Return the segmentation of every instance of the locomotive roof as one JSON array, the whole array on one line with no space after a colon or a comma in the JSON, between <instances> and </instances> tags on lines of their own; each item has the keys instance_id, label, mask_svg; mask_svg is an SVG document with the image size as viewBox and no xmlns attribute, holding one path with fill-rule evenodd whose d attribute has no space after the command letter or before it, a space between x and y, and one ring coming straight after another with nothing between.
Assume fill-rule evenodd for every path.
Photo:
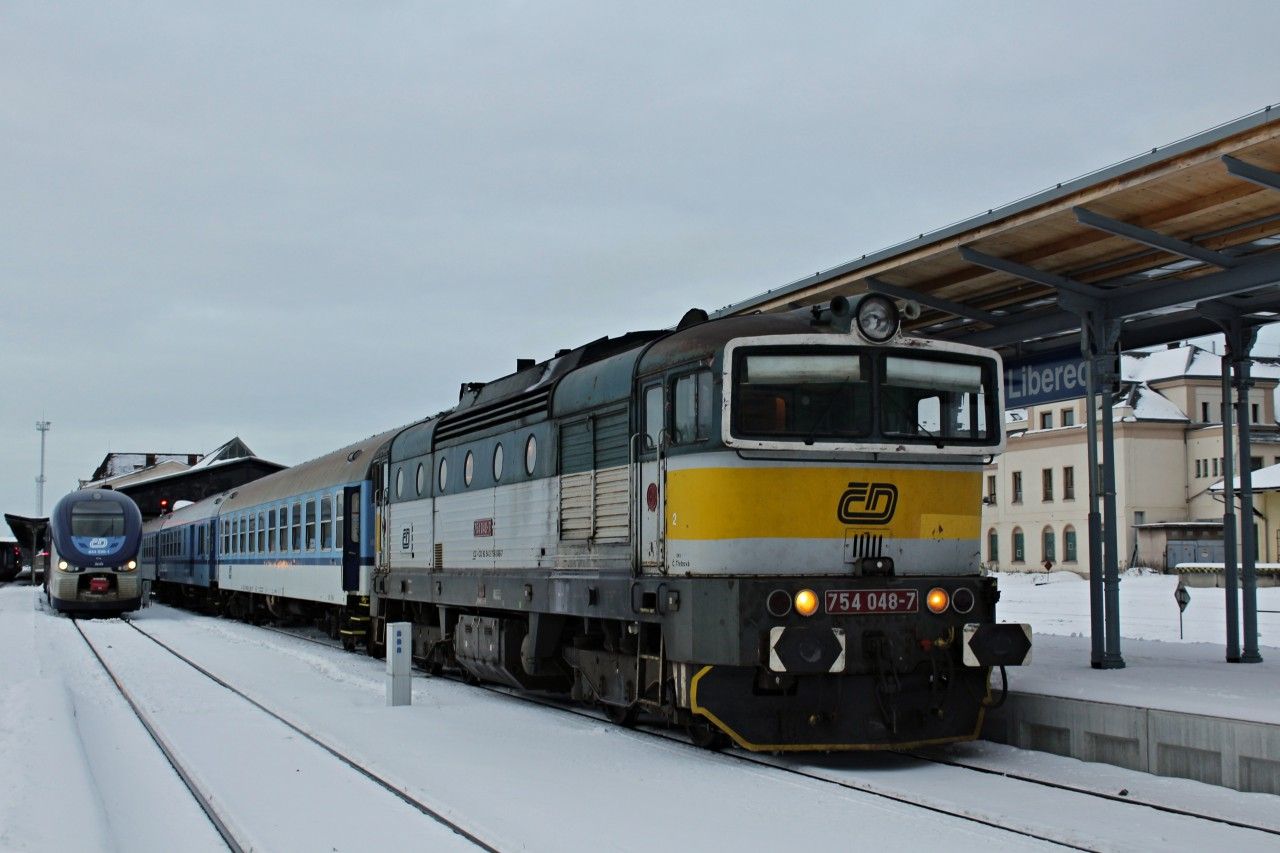
<instances>
[{"instance_id":1,"label":"locomotive roof","mask_svg":"<svg viewBox=\"0 0 1280 853\"><path fill-rule=\"evenodd\" d=\"M377 450L404 428L397 427L334 451L312 460L238 487L221 502L220 511L225 512L233 511L299 494L366 479Z\"/></svg>"}]
</instances>

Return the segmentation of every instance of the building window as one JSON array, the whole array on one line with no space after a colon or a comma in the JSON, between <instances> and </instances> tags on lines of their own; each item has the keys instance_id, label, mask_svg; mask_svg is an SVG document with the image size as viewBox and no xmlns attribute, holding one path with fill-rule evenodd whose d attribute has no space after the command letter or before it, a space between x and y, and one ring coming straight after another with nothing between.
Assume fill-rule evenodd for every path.
<instances>
[{"instance_id":1,"label":"building window","mask_svg":"<svg viewBox=\"0 0 1280 853\"><path fill-rule=\"evenodd\" d=\"M1073 527L1067 526L1064 530L1064 561L1069 562L1077 562L1077 550L1076 533Z\"/></svg>"},{"instance_id":2,"label":"building window","mask_svg":"<svg viewBox=\"0 0 1280 853\"><path fill-rule=\"evenodd\" d=\"M1212 461L1213 476L1215 477L1219 476L1219 470L1220 472L1219 464L1220 458L1214 458Z\"/></svg>"},{"instance_id":3,"label":"building window","mask_svg":"<svg viewBox=\"0 0 1280 853\"><path fill-rule=\"evenodd\" d=\"M1262 457L1258 456L1251 456L1250 461L1251 471L1259 470L1262 466Z\"/></svg>"},{"instance_id":4,"label":"building window","mask_svg":"<svg viewBox=\"0 0 1280 853\"><path fill-rule=\"evenodd\" d=\"M1250 408L1250 423L1259 423L1259 405L1256 403L1251 403Z\"/></svg>"},{"instance_id":5,"label":"building window","mask_svg":"<svg viewBox=\"0 0 1280 853\"><path fill-rule=\"evenodd\" d=\"M1042 532L1042 547L1043 561L1047 563L1052 563L1056 558L1056 551L1055 534L1052 527L1046 526Z\"/></svg>"},{"instance_id":6,"label":"building window","mask_svg":"<svg viewBox=\"0 0 1280 853\"><path fill-rule=\"evenodd\" d=\"M1021 472L1012 472L1012 492L1011 501L1014 503L1021 503L1023 498L1022 485L1022 476Z\"/></svg>"},{"instance_id":7,"label":"building window","mask_svg":"<svg viewBox=\"0 0 1280 853\"><path fill-rule=\"evenodd\" d=\"M1075 422L1075 411L1069 408L1060 410L1061 422L1062 427L1073 426Z\"/></svg>"},{"instance_id":8,"label":"building window","mask_svg":"<svg viewBox=\"0 0 1280 853\"><path fill-rule=\"evenodd\" d=\"M988 560L993 563L998 560L998 536L996 530L993 528L988 531Z\"/></svg>"},{"instance_id":9,"label":"building window","mask_svg":"<svg viewBox=\"0 0 1280 853\"><path fill-rule=\"evenodd\" d=\"M1012 558L1014 562L1025 562L1024 541L1024 535L1022 529L1015 527L1013 533L1013 553Z\"/></svg>"},{"instance_id":10,"label":"building window","mask_svg":"<svg viewBox=\"0 0 1280 853\"><path fill-rule=\"evenodd\" d=\"M997 493L997 479L995 475L988 475L987 480L988 502L993 505L996 503Z\"/></svg>"},{"instance_id":11,"label":"building window","mask_svg":"<svg viewBox=\"0 0 1280 853\"><path fill-rule=\"evenodd\" d=\"M1196 458L1195 463L1195 477L1200 479L1203 475L1202 466L1202 460Z\"/></svg>"},{"instance_id":12,"label":"building window","mask_svg":"<svg viewBox=\"0 0 1280 853\"><path fill-rule=\"evenodd\" d=\"M1040 429L1051 429L1053 426L1053 412L1042 412L1040 415Z\"/></svg>"},{"instance_id":13,"label":"building window","mask_svg":"<svg viewBox=\"0 0 1280 853\"><path fill-rule=\"evenodd\" d=\"M1201 408L1202 422L1206 423L1210 423L1210 404L1207 402L1201 402Z\"/></svg>"},{"instance_id":14,"label":"building window","mask_svg":"<svg viewBox=\"0 0 1280 853\"><path fill-rule=\"evenodd\" d=\"M1042 469L1042 501L1047 502L1053 502L1053 469Z\"/></svg>"},{"instance_id":15,"label":"building window","mask_svg":"<svg viewBox=\"0 0 1280 853\"><path fill-rule=\"evenodd\" d=\"M1063 468L1063 500L1072 500L1075 498L1074 477L1074 467L1069 466Z\"/></svg>"},{"instance_id":16,"label":"building window","mask_svg":"<svg viewBox=\"0 0 1280 853\"><path fill-rule=\"evenodd\" d=\"M1145 511L1134 511L1134 525L1141 525L1145 524Z\"/></svg>"}]
</instances>

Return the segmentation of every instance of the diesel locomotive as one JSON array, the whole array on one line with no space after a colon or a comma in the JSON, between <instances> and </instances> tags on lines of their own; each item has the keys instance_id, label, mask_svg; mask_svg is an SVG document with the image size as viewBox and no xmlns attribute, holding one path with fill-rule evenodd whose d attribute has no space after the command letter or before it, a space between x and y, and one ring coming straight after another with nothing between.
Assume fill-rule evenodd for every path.
<instances>
[{"instance_id":1,"label":"diesel locomotive","mask_svg":"<svg viewBox=\"0 0 1280 853\"><path fill-rule=\"evenodd\" d=\"M1000 359L990 350L902 335L898 305L883 296L869 295L810 310L715 319L691 310L675 329L603 338L486 383L466 383L452 409L188 508L189 524L177 517L152 522L155 536L168 531L180 560L195 524L208 525L197 585L204 600L248 614L312 618L379 655L388 622L410 622L414 659L427 669L458 668L470 678L565 695L600 705L620 724L645 716L685 726L698 744L774 751L896 748L976 738L988 700L991 667L1022 664L1031 650L1029 627L996 623L996 583L979 572L980 477L984 460L1003 448ZM153 559L161 591L185 582Z\"/></svg>"}]
</instances>

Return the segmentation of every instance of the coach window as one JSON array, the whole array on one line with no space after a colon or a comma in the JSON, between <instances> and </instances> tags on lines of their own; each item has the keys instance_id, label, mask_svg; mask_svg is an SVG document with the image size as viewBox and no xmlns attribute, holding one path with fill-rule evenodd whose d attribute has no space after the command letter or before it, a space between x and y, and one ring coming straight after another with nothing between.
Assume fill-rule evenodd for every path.
<instances>
[{"instance_id":1,"label":"coach window","mask_svg":"<svg viewBox=\"0 0 1280 853\"><path fill-rule=\"evenodd\" d=\"M229 552L229 545L230 541L229 530L227 519L223 518L218 521L221 534L221 551L224 555Z\"/></svg>"},{"instance_id":2,"label":"coach window","mask_svg":"<svg viewBox=\"0 0 1280 853\"><path fill-rule=\"evenodd\" d=\"M665 418L663 386L655 385L646 389L644 397L645 405L645 429L642 449L648 451L654 450L664 435Z\"/></svg>"},{"instance_id":3,"label":"coach window","mask_svg":"<svg viewBox=\"0 0 1280 853\"><path fill-rule=\"evenodd\" d=\"M240 517L240 522L239 529L240 533L239 544L239 553L246 554L249 552L249 518L246 514L242 513Z\"/></svg>"},{"instance_id":4,"label":"coach window","mask_svg":"<svg viewBox=\"0 0 1280 853\"><path fill-rule=\"evenodd\" d=\"M291 551L299 553L302 549L302 521L301 502L296 501L291 503L291 517L292 521L291 532Z\"/></svg>"},{"instance_id":5,"label":"coach window","mask_svg":"<svg viewBox=\"0 0 1280 853\"><path fill-rule=\"evenodd\" d=\"M248 526L247 530L248 536L248 546L247 551L250 553L256 553L256 535L257 531L256 522L256 515L251 513L248 518Z\"/></svg>"},{"instance_id":6,"label":"coach window","mask_svg":"<svg viewBox=\"0 0 1280 853\"><path fill-rule=\"evenodd\" d=\"M496 444L493 456L493 476L495 483L500 481L503 471L503 459L504 453L502 444Z\"/></svg>"},{"instance_id":7,"label":"coach window","mask_svg":"<svg viewBox=\"0 0 1280 853\"><path fill-rule=\"evenodd\" d=\"M343 544L342 535L344 515L344 493L340 490L334 494L335 516L335 540L334 547L341 550Z\"/></svg>"},{"instance_id":8,"label":"coach window","mask_svg":"<svg viewBox=\"0 0 1280 853\"><path fill-rule=\"evenodd\" d=\"M316 500L313 498L307 498L306 503L305 535L306 551L316 551Z\"/></svg>"},{"instance_id":9,"label":"coach window","mask_svg":"<svg viewBox=\"0 0 1280 853\"><path fill-rule=\"evenodd\" d=\"M277 513L275 508L271 508L268 513L268 537L267 550L274 553L277 549Z\"/></svg>"},{"instance_id":10,"label":"coach window","mask_svg":"<svg viewBox=\"0 0 1280 853\"><path fill-rule=\"evenodd\" d=\"M464 485L468 487L471 485L474 473L474 457L472 451L467 451L464 461Z\"/></svg>"},{"instance_id":11,"label":"coach window","mask_svg":"<svg viewBox=\"0 0 1280 853\"><path fill-rule=\"evenodd\" d=\"M426 485L425 480L426 470L422 462L417 464L415 481L416 495L420 497L422 496Z\"/></svg>"},{"instance_id":12,"label":"coach window","mask_svg":"<svg viewBox=\"0 0 1280 853\"><path fill-rule=\"evenodd\" d=\"M438 482L439 490L441 493L445 492L447 483L447 459L441 457L439 468Z\"/></svg>"},{"instance_id":13,"label":"coach window","mask_svg":"<svg viewBox=\"0 0 1280 853\"><path fill-rule=\"evenodd\" d=\"M332 531L332 501L331 496L325 495L321 497L320 506L320 547L323 549L331 549L333 546Z\"/></svg>"},{"instance_id":14,"label":"coach window","mask_svg":"<svg viewBox=\"0 0 1280 853\"><path fill-rule=\"evenodd\" d=\"M403 495L404 475L403 467L397 467L395 483L395 496L398 501Z\"/></svg>"},{"instance_id":15,"label":"coach window","mask_svg":"<svg viewBox=\"0 0 1280 853\"><path fill-rule=\"evenodd\" d=\"M536 437L531 434L526 441L525 452L525 469L527 474L532 476L534 472L537 455L537 446Z\"/></svg>"},{"instance_id":16,"label":"coach window","mask_svg":"<svg viewBox=\"0 0 1280 853\"><path fill-rule=\"evenodd\" d=\"M266 517L265 512L260 511L257 518L258 536L257 550L261 553L266 553Z\"/></svg>"}]
</instances>

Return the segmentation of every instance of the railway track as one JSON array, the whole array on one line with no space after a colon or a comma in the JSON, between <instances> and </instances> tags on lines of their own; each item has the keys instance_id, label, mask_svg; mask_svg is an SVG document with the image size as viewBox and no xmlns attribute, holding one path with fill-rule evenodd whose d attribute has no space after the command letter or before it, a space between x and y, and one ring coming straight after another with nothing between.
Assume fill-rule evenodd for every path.
<instances>
[{"instance_id":1,"label":"railway track","mask_svg":"<svg viewBox=\"0 0 1280 853\"><path fill-rule=\"evenodd\" d=\"M783 755L757 754L734 749L721 752L724 759L832 785L953 817L1005 832L1076 850L1104 849L1080 842L1065 834L1044 831L1030 826L1010 826L1008 817L996 810L989 814L978 814L971 808L952 808L943 799L908 794L863 778L850 778L858 774L844 770L802 765L803 760ZM943 766L979 777L998 777L1010 783L1118 804L1132 810L1133 820L1141 824L1146 813L1156 813L1256 834L1259 839L1280 836L1280 827L1257 825L1201 810L1178 807L1108 790L1095 789L971 763L946 756L940 749L929 752L909 751L895 753L906 767ZM609 722L603 712L553 698L525 694L500 686L467 682L459 676L446 674L441 677L517 701L555 709L600 722ZM683 734L670 729L641 725L634 729L638 734L695 748ZM274 626L262 626L266 630L332 649L342 649L339 643ZM1266 839L1262 846L1276 843Z\"/></svg>"},{"instance_id":2,"label":"railway track","mask_svg":"<svg viewBox=\"0 0 1280 853\"><path fill-rule=\"evenodd\" d=\"M239 713L259 716L270 721L265 725L287 729L289 735L281 739L278 732L271 738L277 743L283 740L321 750L330 759L323 763L299 754L298 748L289 745L289 762L321 777L316 787L335 786L346 798L356 783L353 774L366 782L365 802L372 800L369 791L376 790L382 799L394 798L400 805L384 809L403 831L415 831L421 838L421 828L406 820L404 807L434 822L445 837L459 843L442 845L448 847L496 851L500 849L480 828L467 826L463 821L419 797L414 796L357 759L250 696L128 620L92 623L88 631L81 620L73 620L77 631L102 668L231 850L280 849L280 838L273 839L239 813L233 793L205 777L211 775L187 754L191 751L176 743L181 737L148 707L154 700L141 695L136 680L120 670L120 652L107 652L122 645L120 633L113 628L122 624L131 635L143 638L152 648L195 675L207 691L212 688L239 707ZM380 819L368 814L358 822L343 818L344 822L378 827ZM244 743L226 743L225 748L233 752L246 748ZM139 649L135 643L128 650L135 663ZM314 818L315 813L304 804L304 816ZM374 841L370 838L360 838L360 848ZM173 692L175 685L169 682L162 689ZM218 714L229 713L225 701ZM185 689L201 689L188 683ZM395 831L384 825L392 836Z\"/></svg>"}]
</instances>

